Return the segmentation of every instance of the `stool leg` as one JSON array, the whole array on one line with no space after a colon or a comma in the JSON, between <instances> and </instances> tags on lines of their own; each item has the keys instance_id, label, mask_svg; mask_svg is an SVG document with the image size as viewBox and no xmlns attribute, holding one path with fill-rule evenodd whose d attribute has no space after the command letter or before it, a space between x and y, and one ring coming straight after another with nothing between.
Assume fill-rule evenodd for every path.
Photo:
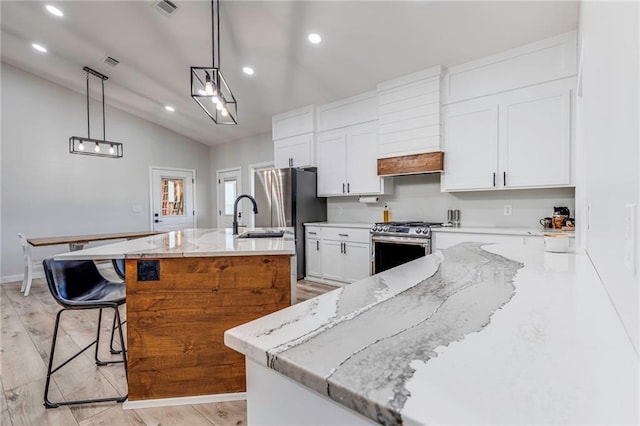
<instances>
[{"instance_id":1,"label":"stool leg","mask_svg":"<svg viewBox=\"0 0 640 426\"><path fill-rule=\"evenodd\" d=\"M122 329L122 324L123 324L121 320L119 311L117 305L114 309L115 313L113 314L117 317L118 329L121 347L122 349L121 354L122 352L122 361L124 364L125 373L125 377L128 377L128 375L127 350L126 352L124 337Z\"/></svg>"},{"instance_id":2,"label":"stool leg","mask_svg":"<svg viewBox=\"0 0 640 426\"><path fill-rule=\"evenodd\" d=\"M63 311L68 310L68 308L64 308L59 311L56 317L52 342L51 353L49 361L46 381L45 385L44 404L45 408L55 408L60 406L98 403L107 402L122 402L126 400L128 395L104 398L71 401L51 402L48 398L48 392L50 384L50 380L52 375L66 365L79 356L94 344L98 347L100 329L98 326L98 332L97 339L82 349L74 355L53 369L53 360L59 326L60 318ZM97 348L96 351L96 364L103 365L115 363L124 363L125 373L126 378L128 374L126 351L122 352L122 360L107 362L102 362L97 359ZM124 348L124 337L121 328L121 323L117 306L105 306L105 308L111 307L115 308L117 321L119 328L120 342ZM99 308L99 326L101 321L103 308Z\"/></svg>"},{"instance_id":3,"label":"stool leg","mask_svg":"<svg viewBox=\"0 0 640 426\"><path fill-rule=\"evenodd\" d=\"M54 329L51 348L46 379L44 395L44 406L47 408L55 408L60 405L49 401L48 396L48 391L49 389L51 376L53 372L52 368L57 337L60 318L61 314L66 309L61 309L57 314Z\"/></svg>"},{"instance_id":4,"label":"stool leg","mask_svg":"<svg viewBox=\"0 0 640 426\"><path fill-rule=\"evenodd\" d=\"M102 312L102 307L99 311L98 326L96 338L95 361L96 365L101 366L111 364L124 362L121 360L107 361L103 361L99 359L99 346L101 326ZM111 334L112 340L115 332L115 328L120 329L121 325L118 308L117 306L113 308L118 314L117 317L114 313L114 318L112 330ZM111 354L118 354L121 352L115 352L112 348L112 341L111 344ZM124 346L121 347L124 348Z\"/></svg>"}]
</instances>

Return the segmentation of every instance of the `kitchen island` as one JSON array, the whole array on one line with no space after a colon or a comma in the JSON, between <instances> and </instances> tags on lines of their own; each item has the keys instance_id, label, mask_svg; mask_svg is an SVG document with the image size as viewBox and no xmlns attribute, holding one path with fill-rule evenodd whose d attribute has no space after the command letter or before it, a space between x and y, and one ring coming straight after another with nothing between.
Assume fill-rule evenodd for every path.
<instances>
[{"instance_id":1,"label":"kitchen island","mask_svg":"<svg viewBox=\"0 0 640 426\"><path fill-rule=\"evenodd\" d=\"M261 234L271 229L249 229L262 239L231 235L231 229L187 229L68 253L56 256L56 260L125 258L127 303L128 399L124 408L136 408L154 405L170 405L181 401L174 398L189 397L188 403L243 398L245 389L245 367L243 356L223 345L223 334L225 330L288 306L295 301L295 252L292 229L285 229L282 237Z\"/></svg>"},{"instance_id":2,"label":"kitchen island","mask_svg":"<svg viewBox=\"0 0 640 426\"><path fill-rule=\"evenodd\" d=\"M638 357L588 257L583 253L544 253L539 246L464 243L427 256L225 332L225 344L247 356L248 424L455 424L638 424Z\"/></svg>"}]
</instances>

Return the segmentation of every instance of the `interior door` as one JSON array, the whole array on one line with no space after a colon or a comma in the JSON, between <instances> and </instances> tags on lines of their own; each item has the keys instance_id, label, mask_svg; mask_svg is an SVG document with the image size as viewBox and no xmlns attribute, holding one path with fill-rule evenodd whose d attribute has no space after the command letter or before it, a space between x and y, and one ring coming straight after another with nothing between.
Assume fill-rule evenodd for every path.
<instances>
[{"instance_id":1,"label":"interior door","mask_svg":"<svg viewBox=\"0 0 640 426\"><path fill-rule=\"evenodd\" d=\"M232 169L218 170L217 175L218 224L218 228L232 228L234 203L238 195L242 194L241 175L241 168L234 168ZM245 220L241 215L237 221L242 224Z\"/></svg>"},{"instance_id":2,"label":"interior door","mask_svg":"<svg viewBox=\"0 0 640 426\"><path fill-rule=\"evenodd\" d=\"M165 232L188 228L195 228L195 205L194 200L195 170L151 168L151 197L152 227L153 231Z\"/></svg>"}]
</instances>

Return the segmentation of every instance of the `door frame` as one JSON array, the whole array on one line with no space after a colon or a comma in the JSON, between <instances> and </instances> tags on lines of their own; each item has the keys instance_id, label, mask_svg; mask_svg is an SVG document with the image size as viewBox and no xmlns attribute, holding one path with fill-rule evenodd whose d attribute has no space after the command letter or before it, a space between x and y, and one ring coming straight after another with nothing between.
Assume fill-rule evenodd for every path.
<instances>
[{"instance_id":1,"label":"door frame","mask_svg":"<svg viewBox=\"0 0 640 426\"><path fill-rule=\"evenodd\" d=\"M216 171L216 179L214 185L216 189L216 208L213 212L218 211L219 213L216 219L216 227L221 228L220 224L221 216L220 197L221 195L219 189L220 181L221 177L219 176L223 173L232 172L238 172L238 178L237 185L239 194L243 193L242 192L242 167L240 166L233 167L224 169L220 169Z\"/></svg>"},{"instance_id":2,"label":"door frame","mask_svg":"<svg viewBox=\"0 0 640 426\"><path fill-rule=\"evenodd\" d=\"M247 166L250 183L250 195L255 197L255 180L254 178L256 170L261 169L267 168L271 167L271 168L275 167L274 161L268 161L270 162L265 162L250 164ZM255 228L255 215L250 215L250 226Z\"/></svg>"},{"instance_id":3,"label":"door frame","mask_svg":"<svg viewBox=\"0 0 640 426\"><path fill-rule=\"evenodd\" d=\"M153 200L153 170L165 170L183 172L191 172L193 175L193 209L194 213L192 216L193 228L197 228L197 197L196 192L197 177L195 169L189 169L172 167L154 166L149 166L149 230L154 230L154 222L153 213L154 209Z\"/></svg>"}]
</instances>

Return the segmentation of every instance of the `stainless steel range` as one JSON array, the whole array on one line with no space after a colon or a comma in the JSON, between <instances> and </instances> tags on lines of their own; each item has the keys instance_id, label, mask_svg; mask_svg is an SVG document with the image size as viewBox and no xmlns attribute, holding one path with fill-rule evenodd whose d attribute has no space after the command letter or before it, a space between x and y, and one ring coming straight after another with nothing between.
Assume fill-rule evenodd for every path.
<instances>
[{"instance_id":1,"label":"stainless steel range","mask_svg":"<svg viewBox=\"0 0 640 426\"><path fill-rule=\"evenodd\" d=\"M410 221L406 222L392 222L376 223L371 229L371 236L374 254L374 274L386 270L427 255L431 253L431 228L442 226L442 223L432 222Z\"/></svg>"}]
</instances>

